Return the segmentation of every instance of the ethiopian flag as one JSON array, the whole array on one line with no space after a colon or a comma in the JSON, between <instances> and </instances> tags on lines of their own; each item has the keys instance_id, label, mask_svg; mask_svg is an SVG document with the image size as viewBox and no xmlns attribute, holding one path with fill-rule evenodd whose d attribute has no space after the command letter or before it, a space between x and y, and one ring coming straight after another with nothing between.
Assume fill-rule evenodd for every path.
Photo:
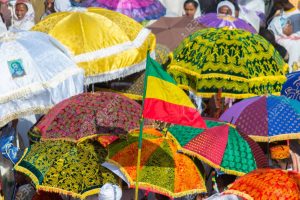
<instances>
[{"instance_id":1,"label":"ethiopian flag","mask_svg":"<svg viewBox=\"0 0 300 200\"><path fill-rule=\"evenodd\" d=\"M170 123L189 126L201 128L205 128L206 125L200 114L193 104L189 98L182 89L177 86L177 84L169 74L154 60L148 54L147 58L146 71L145 83L144 102L143 117L151 119L158 120Z\"/></svg>"}]
</instances>

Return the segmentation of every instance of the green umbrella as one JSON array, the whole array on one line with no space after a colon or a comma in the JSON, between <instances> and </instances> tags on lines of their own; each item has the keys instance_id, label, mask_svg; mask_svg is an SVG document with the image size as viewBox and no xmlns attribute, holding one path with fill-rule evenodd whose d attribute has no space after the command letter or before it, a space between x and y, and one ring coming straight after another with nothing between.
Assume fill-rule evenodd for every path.
<instances>
[{"instance_id":1,"label":"green umbrella","mask_svg":"<svg viewBox=\"0 0 300 200\"><path fill-rule=\"evenodd\" d=\"M47 141L35 144L29 147L25 152L20 162L16 164L15 169L20 172L22 172L31 178L37 190L40 190L54 192L69 195L73 197L83 199L90 195L98 194L102 186L106 183L117 183L117 179L115 177L110 171L100 165L102 164L107 153L105 149L95 141L87 140L78 144L67 141Z\"/></svg>"}]
</instances>

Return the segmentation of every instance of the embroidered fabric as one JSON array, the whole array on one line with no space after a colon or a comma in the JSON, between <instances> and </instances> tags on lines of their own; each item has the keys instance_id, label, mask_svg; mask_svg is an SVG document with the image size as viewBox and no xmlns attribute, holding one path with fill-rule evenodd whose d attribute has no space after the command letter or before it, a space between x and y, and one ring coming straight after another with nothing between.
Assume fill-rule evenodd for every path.
<instances>
[{"instance_id":1,"label":"embroidered fabric","mask_svg":"<svg viewBox=\"0 0 300 200\"><path fill-rule=\"evenodd\" d=\"M238 29L230 30L226 28L220 29L215 29L211 28L198 31L186 38L174 51L173 59L167 71L175 78L176 81L186 89L190 88L196 90L198 94L204 97L210 97L218 92L218 88L222 88L222 95L226 97L235 98L245 98L257 95L265 94L266 92L276 94L280 92L282 85L286 79L284 75L287 71L287 66L279 54L270 43L265 40L260 36Z\"/></svg>"}]
</instances>

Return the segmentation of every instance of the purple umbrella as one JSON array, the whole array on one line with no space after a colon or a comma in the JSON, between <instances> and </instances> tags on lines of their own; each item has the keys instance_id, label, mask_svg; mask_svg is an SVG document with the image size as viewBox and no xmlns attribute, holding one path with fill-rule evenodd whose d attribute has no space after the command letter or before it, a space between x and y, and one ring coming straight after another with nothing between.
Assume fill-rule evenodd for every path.
<instances>
[{"instance_id":1,"label":"purple umbrella","mask_svg":"<svg viewBox=\"0 0 300 200\"><path fill-rule=\"evenodd\" d=\"M103 0L85 0L82 4L81 6L88 7L100 7L119 12L124 14L134 19L139 22L146 20L150 20L157 19L166 14L166 8L157 0Z\"/></svg>"},{"instance_id":2,"label":"purple umbrella","mask_svg":"<svg viewBox=\"0 0 300 200\"><path fill-rule=\"evenodd\" d=\"M219 28L227 26L229 27L241 29L248 31L252 33L257 33L257 31L249 24L243 20L238 18L233 17L229 15L219 15L215 13L210 13L205 15L204 15L197 18L197 22L203 25L208 27Z\"/></svg>"}]
</instances>

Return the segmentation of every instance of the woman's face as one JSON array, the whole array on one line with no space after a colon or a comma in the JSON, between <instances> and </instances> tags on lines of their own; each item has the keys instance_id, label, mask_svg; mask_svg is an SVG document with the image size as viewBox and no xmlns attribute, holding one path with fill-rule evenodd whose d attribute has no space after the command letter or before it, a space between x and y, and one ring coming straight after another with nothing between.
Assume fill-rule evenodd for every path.
<instances>
[{"instance_id":1,"label":"woman's face","mask_svg":"<svg viewBox=\"0 0 300 200\"><path fill-rule=\"evenodd\" d=\"M21 3L19 4L17 4L15 10L16 15L19 20L22 20L24 17L28 10L27 6L25 4Z\"/></svg>"},{"instance_id":2,"label":"woman's face","mask_svg":"<svg viewBox=\"0 0 300 200\"><path fill-rule=\"evenodd\" d=\"M218 13L221 14L228 15L232 15L232 10L227 6L223 6L219 8Z\"/></svg>"},{"instance_id":3,"label":"woman's face","mask_svg":"<svg viewBox=\"0 0 300 200\"><path fill-rule=\"evenodd\" d=\"M185 5L184 8L186 15L186 16L193 17L194 17L195 13L196 13L196 9L193 4L194 3L189 3Z\"/></svg>"}]
</instances>

